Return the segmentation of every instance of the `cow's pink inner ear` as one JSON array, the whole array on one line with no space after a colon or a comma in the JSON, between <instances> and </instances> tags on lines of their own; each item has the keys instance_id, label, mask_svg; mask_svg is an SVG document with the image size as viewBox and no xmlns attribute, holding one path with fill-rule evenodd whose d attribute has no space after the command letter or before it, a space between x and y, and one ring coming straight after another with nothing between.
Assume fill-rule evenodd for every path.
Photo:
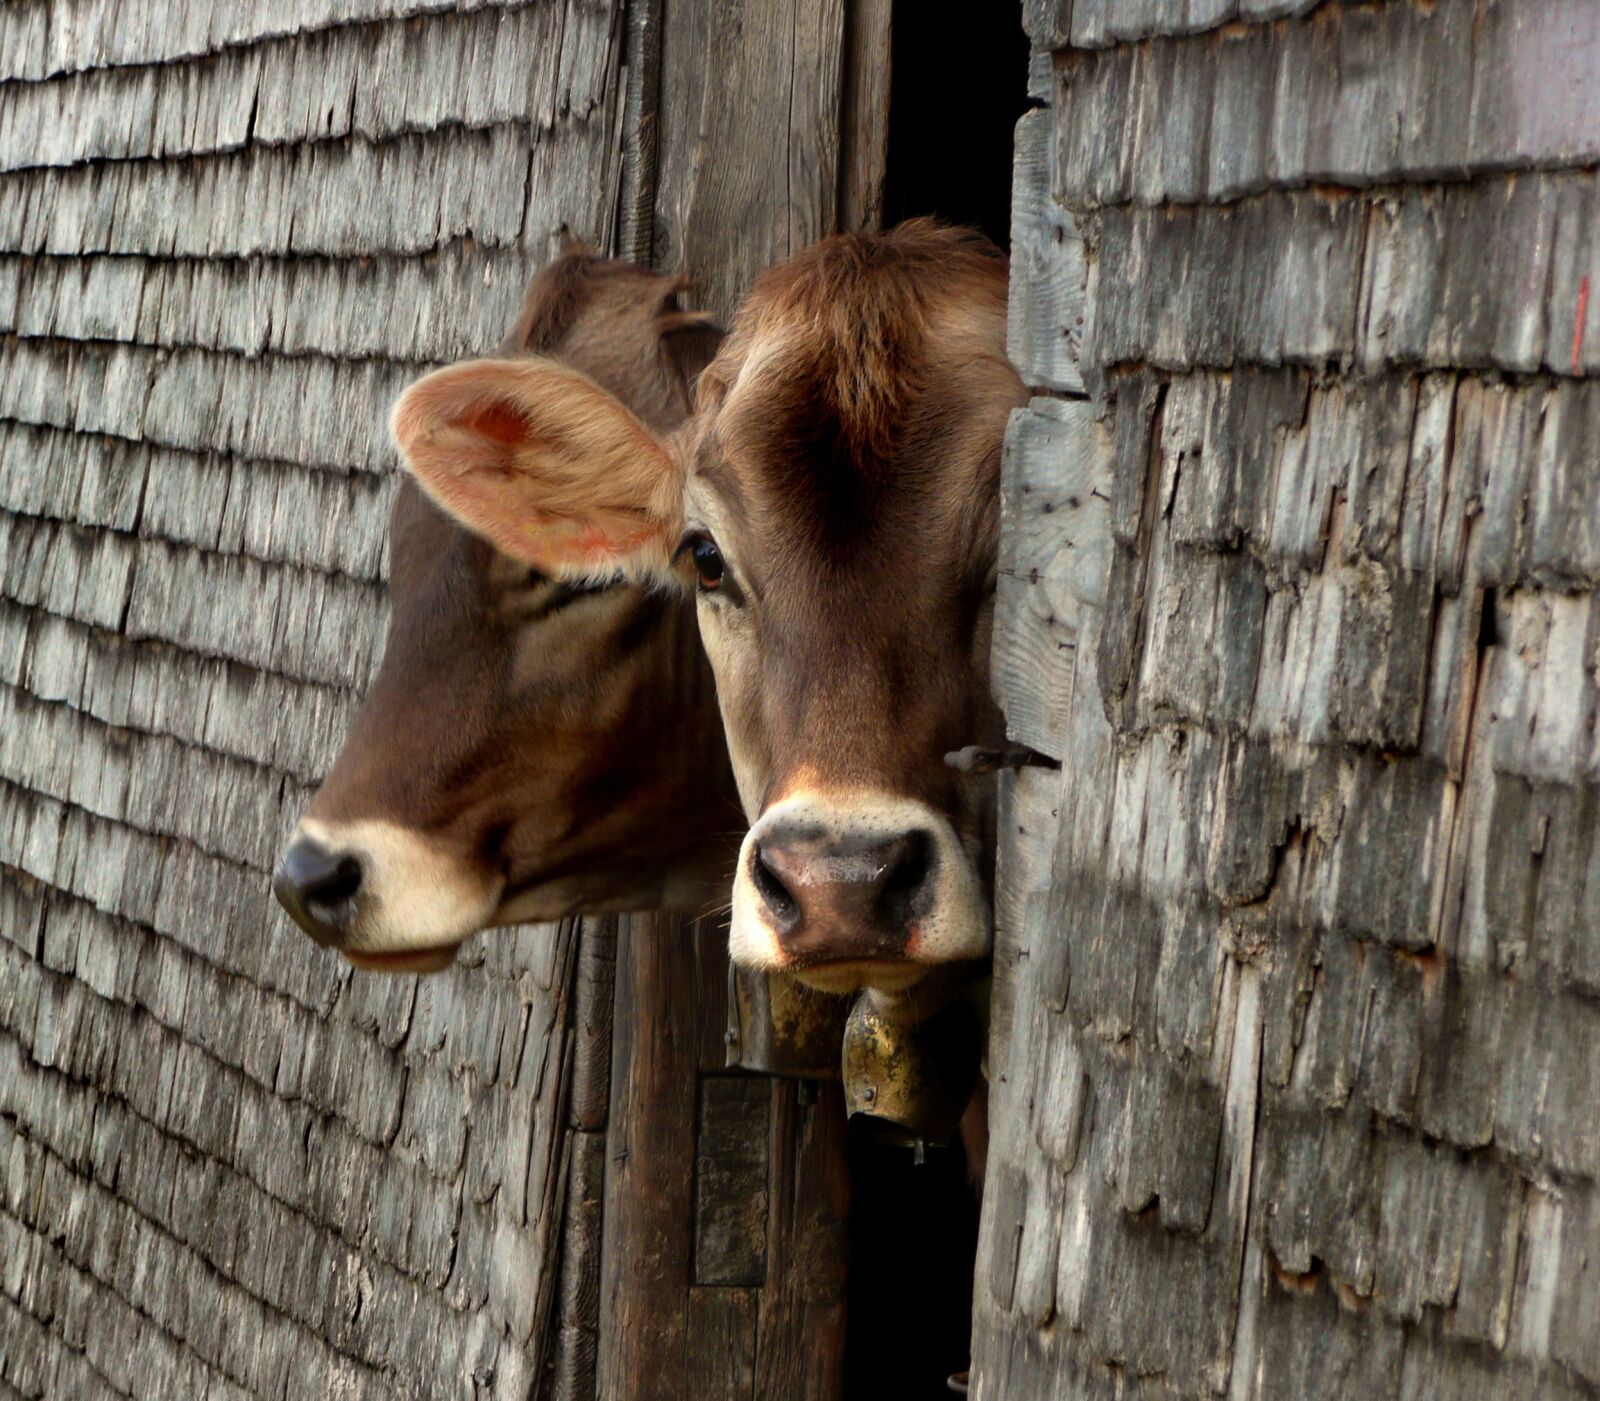
<instances>
[{"instance_id":1,"label":"cow's pink inner ear","mask_svg":"<svg viewBox=\"0 0 1600 1401\"><path fill-rule=\"evenodd\" d=\"M510 404L502 401L477 407L462 420L461 427L508 447L516 447L525 444L532 435L526 417Z\"/></svg>"},{"instance_id":2,"label":"cow's pink inner ear","mask_svg":"<svg viewBox=\"0 0 1600 1401\"><path fill-rule=\"evenodd\" d=\"M682 483L668 448L620 402L591 380L556 363L532 359L468 362L436 371L413 384L401 397L392 416L392 434L409 469L427 492L450 514L511 556L547 571L575 575L619 569L640 578L666 573L667 537L674 534Z\"/></svg>"}]
</instances>

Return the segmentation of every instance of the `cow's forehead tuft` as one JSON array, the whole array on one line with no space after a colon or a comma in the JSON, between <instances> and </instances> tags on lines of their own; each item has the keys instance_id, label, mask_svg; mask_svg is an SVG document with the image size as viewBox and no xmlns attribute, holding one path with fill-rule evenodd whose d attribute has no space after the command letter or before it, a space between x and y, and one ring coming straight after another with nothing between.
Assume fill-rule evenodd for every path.
<instances>
[{"instance_id":1,"label":"cow's forehead tuft","mask_svg":"<svg viewBox=\"0 0 1600 1401\"><path fill-rule=\"evenodd\" d=\"M896 515L910 514L924 488L936 490L943 443L960 441L965 419L978 407L971 391L974 350L1004 364L1004 285L993 286L991 259L978 258L982 278L943 280L932 293L913 285L907 266L921 279L934 276L926 265L887 262L868 264L864 271L843 257L819 264L816 277L759 285L739 317L730 343L711 370L691 457L694 471L722 498L749 514L783 517L782 527L859 535L892 494ZM959 322L968 333L952 337L949 329ZM835 281L839 263L852 275ZM822 306L811 299L833 297Z\"/></svg>"}]
</instances>

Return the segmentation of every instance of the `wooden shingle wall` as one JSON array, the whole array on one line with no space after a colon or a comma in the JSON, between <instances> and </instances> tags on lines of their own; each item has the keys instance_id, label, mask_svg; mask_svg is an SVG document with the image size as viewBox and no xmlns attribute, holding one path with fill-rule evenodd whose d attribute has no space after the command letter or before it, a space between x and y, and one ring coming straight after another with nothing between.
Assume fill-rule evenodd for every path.
<instances>
[{"instance_id":1,"label":"wooden shingle wall","mask_svg":"<svg viewBox=\"0 0 1600 1401\"><path fill-rule=\"evenodd\" d=\"M0 1377L22 1396L526 1395L543 1355L563 1174L563 1086L578 939L576 928L520 930L483 943L475 962L436 980L365 978L316 953L273 907L265 886L276 849L334 754L376 661L384 616L384 527L393 483L382 417L398 388L423 366L494 345L562 228L605 241L619 168L619 24L607 5L182 5L25 2L0 17L0 1114Z\"/></svg>"},{"instance_id":2,"label":"wooden shingle wall","mask_svg":"<svg viewBox=\"0 0 1600 1401\"><path fill-rule=\"evenodd\" d=\"M1576 1398L1600 1395L1600 413L1600 10L1581 1L1028 0L1036 110L1018 128L1012 355L1043 396L1015 418L1009 439L996 674L1016 737L1063 760L1062 772L1028 769L1007 785L1001 864L991 1157L977 1279L976 1397Z\"/></svg>"},{"instance_id":3,"label":"wooden shingle wall","mask_svg":"<svg viewBox=\"0 0 1600 1401\"><path fill-rule=\"evenodd\" d=\"M736 1270L689 1258L705 1221L652 1187L669 1165L693 1194L696 1124L735 1090L695 1076L721 1064L725 968L714 940L639 920L498 932L438 979L362 977L309 945L269 900L274 853L337 750L381 648L391 470L384 423L391 399L423 367L494 347L561 234L707 274L701 303L726 313L753 269L834 226L840 189L844 8L763 0L733 10L571 0L19 0L0 13L0 1397L710 1395L697 1365L808 1379L809 1395L837 1395L837 1356L812 1369L806 1341L842 1327L839 1152L827 1112L764 1080L729 1155L757 1153L742 1208L770 1200L772 1227ZM631 1037L653 977L681 994ZM735 208L716 180L757 168L763 179ZM807 1283L789 1265L801 1229L818 1270ZM747 119L762 75L785 95ZM881 129L856 165L881 171ZM681 1080L682 1095L662 1102L654 1076Z\"/></svg>"}]
</instances>

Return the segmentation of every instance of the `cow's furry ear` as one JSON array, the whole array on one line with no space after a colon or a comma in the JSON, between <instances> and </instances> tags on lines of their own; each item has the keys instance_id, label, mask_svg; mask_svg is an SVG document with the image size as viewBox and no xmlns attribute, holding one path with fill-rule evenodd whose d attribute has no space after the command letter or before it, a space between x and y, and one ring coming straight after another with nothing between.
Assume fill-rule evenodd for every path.
<instances>
[{"instance_id":1,"label":"cow's furry ear","mask_svg":"<svg viewBox=\"0 0 1600 1401\"><path fill-rule=\"evenodd\" d=\"M657 322L664 348L683 381L688 401L693 403L693 392L698 378L715 357L725 338L725 332L712 313L701 311L674 311L663 314Z\"/></svg>"},{"instance_id":2,"label":"cow's furry ear","mask_svg":"<svg viewBox=\"0 0 1600 1401\"><path fill-rule=\"evenodd\" d=\"M681 528L682 474L668 446L617 399L585 376L551 359L527 358L469 361L432 373L410 386L396 403L391 422L393 436L408 469L442 508L507 554L545 572L568 577L622 572L637 578L668 574L671 549Z\"/></svg>"}]
</instances>

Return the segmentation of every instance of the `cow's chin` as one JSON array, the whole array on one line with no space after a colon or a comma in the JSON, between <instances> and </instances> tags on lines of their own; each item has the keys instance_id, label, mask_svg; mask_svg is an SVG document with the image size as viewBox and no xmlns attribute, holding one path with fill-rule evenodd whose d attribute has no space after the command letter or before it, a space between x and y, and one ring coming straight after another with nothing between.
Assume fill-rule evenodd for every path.
<instances>
[{"instance_id":1,"label":"cow's chin","mask_svg":"<svg viewBox=\"0 0 1600 1401\"><path fill-rule=\"evenodd\" d=\"M395 974L430 974L442 972L454 963L461 947L461 942L444 945L403 950L392 952L367 952L344 950L341 955L358 970Z\"/></svg>"},{"instance_id":2,"label":"cow's chin","mask_svg":"<svg viewBox=\"0 0 1600 1401\"><path fill-rule=\"evenodd\" d=\"M626 913L662 909L693 914L708 907L714 887L700 881L679 883L657 877L622 888L609 881L599 885L579 877L514 889L484 913L483 907L492 892L480 889L472 901L463 901L462 917L442 926L417 920L417 913L435 913L426 900L407 900L407 891L390 886L387 898L372 901L366 917L358 922L353 943L338 950L352 966L363 971L412 974L438 973L455 963L465 939L478 932L521 925L551 923L582 914ZM391 912L395 927L388 927Z\"/></svg>"},{"instance_id":3,"label":"cow's chin","mask_svg":"<svg viewBox=\"0 0 1600 1401\"><path fill-rule=\"evenodd\" d=\"M638 864L626 869L608 868L548 881L519 882L514 878L508 885L497 910L486 924L492 927L554 921L580 915L592 915L663 912L687 916L703 915L725 901L732 855L717 852L707 859L661 868Z\"/></svg>"},{"instance_id":4,"label":"cow's chin","mask_svg":"<svg viewBox=\"0 0 1600 1401\"><path fill-rule=\"evenodd\" d=\"M600 887L580 877L537 884L517 889L504 900L486 924L493 928L539 923L550 923L577 916L628 913L659 908L663 905L661 882L639 883L624 889L609 885Z\"/></svg>"},{"instance_id":5,"label":"cow's chin","mask_svg":"<svg viewBox=\"0 0 1600 1401\"><path fill-rule=\"evenodd\" d=\"M930 970L930 965L900 960L868 959L847 959L817 963L792 970L795 979L815 990L832 994L848 994L866 989L889 998L903 995L926 977Z\"/></svg>"}]
</instances>

